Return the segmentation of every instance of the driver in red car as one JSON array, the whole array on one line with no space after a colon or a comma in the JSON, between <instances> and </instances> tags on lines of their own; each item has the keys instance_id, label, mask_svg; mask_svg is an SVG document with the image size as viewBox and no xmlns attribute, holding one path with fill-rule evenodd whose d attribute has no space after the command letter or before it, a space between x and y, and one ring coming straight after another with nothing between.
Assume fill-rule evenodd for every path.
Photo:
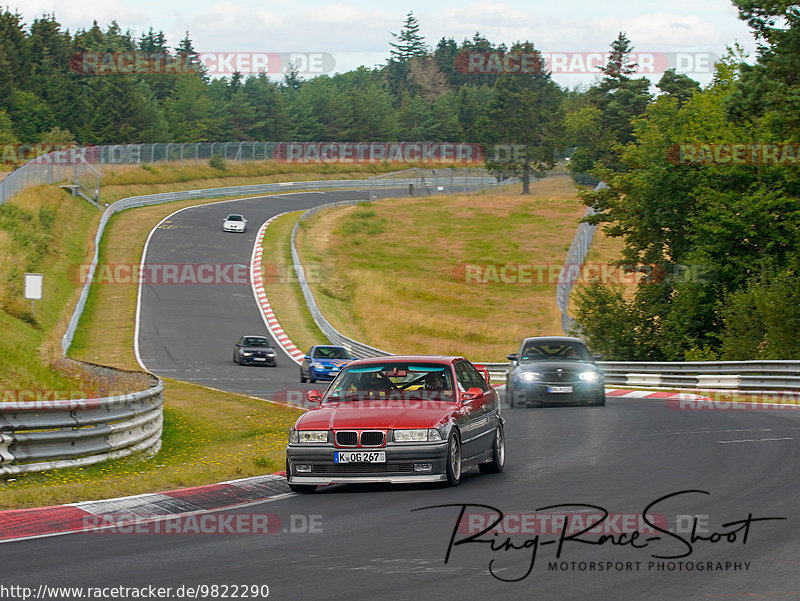
<instances>
[{"instance_id":1,"label":"driver in red car","mask_svg":"<svg viewBox=\"0 0 800 601\"><path fill-rule=\"evenodd\" d=\"M425 391L443 391L445 388L445 384L443 376L439 373L433 372L435 373L430 373L425 376Z\"/></svg>"},{"instance_id":2,"label":"driver in red car","mask_svg":"<svg viewBox=\"0 0 800 601\"><path fill-rule=\"evenodd\" d=\"M424 391L432 393L430 398L435 398L439 400L452 399L452 392L448 386L447 381L443 373L434 372L426 375L424 382Z\"/></svg>"}]
</instances>

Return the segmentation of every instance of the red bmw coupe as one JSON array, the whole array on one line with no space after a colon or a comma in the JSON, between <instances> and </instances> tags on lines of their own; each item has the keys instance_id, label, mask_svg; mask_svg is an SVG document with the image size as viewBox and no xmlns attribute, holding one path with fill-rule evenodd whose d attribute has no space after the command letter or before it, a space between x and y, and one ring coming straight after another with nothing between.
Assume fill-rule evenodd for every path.
<instances>
[{"instance_id":1,"label":"red bmw coupe","mask_svg":"<svg viewBox=\"0 0 800 601\"><path fill-rule=\"evenodd\" d=\"M505 442L498 394L479 370L465 358L445 356L392 356L357 360L349 363L331 383L326 392L309 391L307 399L316 405L297 420L290 432L286 455L286 470L289 487L296 492L312 492L323 484L378 482L392 483L441 481L452 486L458 485L464 471L476 465L484 473L502 472L505 461Z\"/></svg>"}]
</instances>

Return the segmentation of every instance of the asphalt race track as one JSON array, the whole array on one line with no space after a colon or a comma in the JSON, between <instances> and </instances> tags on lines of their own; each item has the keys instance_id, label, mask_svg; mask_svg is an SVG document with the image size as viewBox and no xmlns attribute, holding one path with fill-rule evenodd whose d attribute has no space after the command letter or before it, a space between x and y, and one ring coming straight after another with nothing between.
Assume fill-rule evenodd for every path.
<instances>
[{"instance_id":1,"label":"asphalt race track","mask_svg":"<svg viewBox=\"0 0 800 601\"><path fill-rule=\"evenodd\" d=\"M605 407L506 409L507 471L496 475L481 475L473 468L458 487L361 485L329 486L311 495L290 495L227 513L269 514L278 531L268 535L75 534L0 545L3 573L20 586L129 586L268 585L270 599L303 600L417 599L468 600L504 599L553 600L800 599L800 531L794 511L799 492L800 413L795 411L691 410L656 400L609 398ZM158 374L260 396L282 388L299 388L298 368L281 354L278 368L240 367L231 362L232 344L240 334L266 332L248 285L161 286L144 289L140 344L143 362ZM272 214L366 194L360 191L261 198L195 208L176 214L151 240L147 261L178 263L247 263L258 226ZM482 542L456 544L481 530L453 529L464 505L465 523L481 524L495 509L506 513L505 534L477 536ZM606 540L593 533L562 532L545 514L566 513L569 525L597 523L603 509L610 514L603 523ZM247 235L222 234L221 218L229 212L242 212L249 219ZM646 506L668 495L649 510L661 532L640 519Z\"/></svg>"},{"instance_id":2,"label":"asphalt race track","mask_svg":"<svg viewBox=\"0 0 800 601\"><path fill-rule=\"evenodd\" d=\"M800 422L794 412L678 411L657 401L609 399L607 407L507 409L508 466L502 475L482 475L472 469L456 489L427 486L332 486L312 495L295 495L242 509L238 513L269 513L280 519L281 532L270 535L192 535L78 534L0 545L4 572L20 585L37 587L40 583L82 586L172 586L210 584L267 584L271 599L541 599L554 600L797 599L800 544L795 515L799 476L796 460ZM558 563L566 562L565 571L551 571L548 564L555 560L557 533L542 533L535 564L527 579L504 583L488 573L490 562L497 577L519 579L530 567L531 549L492 552L487 543L455 546L447 564L443 561L460 507L412 511L417 508L443 504L486 504L507 513L532 513L541 507L568 503L597 505L614 514L640 514L648 504L667 494L694 489L708 491L679 496L658 505L651 513L666 516L674 529L676 516L699 515L706 536L736 529L720 525L753 517L787 517L784 521L752 522L746 544L741 530L735 542L695 542L690 556L668 562L650 555L683 555L688 546L667 535L643 549L566 541ZM730 569L721 571L678 571L678 561L694 563L730 562ZM589 571L589 562L612 562L612 571ZM534 533L511 537L518 548L535 539ZM302 532L306 524L315 524L320 532ZM682 523L680 535L689 539L688 524ZM466 513L489 512L479 508Z\"/></svg>"},{"instance_id":3,"label":"asphalt race track","mask_svg":"<svg viewBox=\"0 0 800 601\"><path fill-rule=\"evenodd\" d=\"M319 388L318 385L300 385L297 365L275 344L278 354L277 367L239 366L232 362L233 345L241 335L264 335L272 339L262 319L249 283L224 283L211 285L151 284L142 287L139 343L141 359L148 369L161 376L194 382L207 386L270 399L290 384L293 390ZM148 264L190 264L249 265L256 233L265 220L280 213L311 208L318 205L345 200L367 200L370 192L365 190L298 193L203 205L179 212L162 223L151 238L146 258ZM244 234L224 233L221 227L222 220L228 213L242 213L248 220L247 230ZM233 278L234 270L219 280ZM397 190L390 195L397 196L403 193ZM270 257L264 256L264 263L270 263Z\"/></svg>"}]
</instances>

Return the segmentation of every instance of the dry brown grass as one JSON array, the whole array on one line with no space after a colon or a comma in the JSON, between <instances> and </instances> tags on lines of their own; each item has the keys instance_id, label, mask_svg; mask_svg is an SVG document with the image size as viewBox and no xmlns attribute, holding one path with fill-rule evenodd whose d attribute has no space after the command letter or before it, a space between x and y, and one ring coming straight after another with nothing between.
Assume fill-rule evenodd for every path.
<instances>
[{"instance_id":1,"label":"dry brown grass","mask_svg":"<svg viewBox=\"0 0 800 601\"><path fill-rule=\"evenodd\" d=\"M561 177L537 183L531 197L512 192L388 200L321 213L304 226L299 243L305 264L321 266L322 279L312 287L326 317L345 334L391 352L462 354L476 360L501 361L525 335L561 334L560 315L555 305L555 278L549 277L551 266L560 267L585 207L577 199L570 181ZM546 269L540 284L535 270L530 282L501 282L483 272L487 283L467 283L466 264L485 267L493 265L540 265Z\"/></svg>"},{"instance_id":2,"label":"dry brown grass","mask_svg":"<svg viewBox=\"0 0 800 601\"><path fill-rule=\"evenodd\" d=\"M411 168L414 164L379 163L362 165L333 163L325 164L278 163L273 161L228 163L225 171L210 167L207 160L196 165L188 164L183 166L175 163L148 165L101 165L102 176L101 201L110 203L123 197L173 191L296 181L350 179L365 179L371 176ZM426 168L444 168L450 166L445 164L419 165Z\"/></svg>"}]
</instances>

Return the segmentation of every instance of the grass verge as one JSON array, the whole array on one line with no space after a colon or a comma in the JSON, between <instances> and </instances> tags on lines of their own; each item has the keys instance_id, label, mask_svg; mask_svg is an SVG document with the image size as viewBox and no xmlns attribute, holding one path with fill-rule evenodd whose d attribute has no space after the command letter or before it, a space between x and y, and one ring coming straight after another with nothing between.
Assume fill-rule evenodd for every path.
<instances>
[{"instance_id":1,"label":"grass verge","mask_svg":"<svg viewBox=\"0 0 800 601\"><path fill-rule=\"evenodd\" d=\"M554 298L558 273L585 207L578 200L572 182L566 178L551 178L535 183L533 196L524 196L511 191L429 198L412 198L378 201L320 213L302 224L298 243L304 264L320 275L311 285L323 313L336 328L351 337L392 352L462 354L477 360L502 362L524 336L561 334L560 317Z\"/></svg>"},{"instance_id":2,"label":"grass verge","mask_svg":"<svg viewBox=\"0 0 800 601\"><path fill-rule=\"evenodd\" d=\"M16 391L33 390L74 390L75 383L50 365L58 357L51 352L64 332L66 307L77 299L77 290L70 276L69 265L86 261L91 251L87 236L100 218L97 210L84 201L67 195L56 187L41 186L29 189L0 206L0 327L3 331L0 341L0 388L5 399ZM43 298L33 303L24 298L24 276L26 272L43 273Z\"/></svg>"},{"instance_id":3,"label":"grass verge","mask_svg":"<svg viewBox=\"0 0 800 601\"><path fill-rule=\"evenodd\" d=\"M165 384L164 426L161 452L145 460L139 457L116 460L88 467L21 475L0 482L0 509L41 506L159 491L269 473L282 469L287 431L300 414L299 410L240 395L211 390L202 386L166 379Z\"/></svg>"}]
</instances>

